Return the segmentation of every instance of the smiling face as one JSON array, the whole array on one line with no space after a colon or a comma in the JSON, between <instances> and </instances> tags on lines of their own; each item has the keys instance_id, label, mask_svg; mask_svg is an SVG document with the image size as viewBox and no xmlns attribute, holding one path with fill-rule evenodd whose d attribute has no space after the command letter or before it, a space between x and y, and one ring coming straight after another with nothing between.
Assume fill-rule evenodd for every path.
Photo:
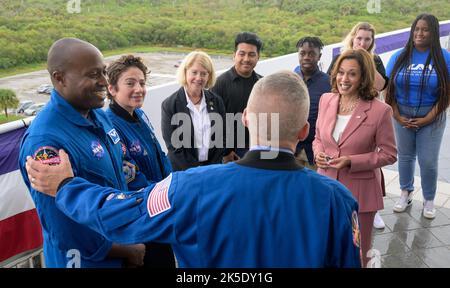
<instances>
[{"instance_id":1,"label":"smiling face","mask_svg":"<svg viewBox=\"0 0 450 288\"><path fill-rule=\"evenodd\" d=\"M414 46L418 49L428 49L430 45L431 41L431 35L430 28L426 20L419 20L417 23L413 33L414 41Z\"/></svg>"},{"instance_id":2,"label":"smiling face","mask_svg":"<svg viewBox=\"0 0 450 288\"><path fill-rule=\"evenodd\" d=\"M82 48L74 54L73 59L77 60L69 63L61 74L60 81L61 93L66 100L77 110L82 113L85 113L92 109L103 107L106 94L107 82L105 76L105 66L102 55L98 50L89 48Z\"/></svg>"},{"instance_id":3,"label":"smiling face","mask_svg":"<svg viewBox=\"0 0 450 288\"><path fill-rule=\"evenodd\" d=\"M188 92L194 94L190 96L196 95L200 95L201 91L205 88L208 82L209 77L209 73L207 69L201 65L198 61L195 61L192 66L189 67L186 71L186 79Z\"/></svg>"},{"instance_id":4,"label":"smiling face","mask_svg":"<svg viewBox=\"0 0 450 288\"><path fill-rule=\"evenodd\" d=\"M374 40L373 37L374 36L372 32L368 30L359 29L356 34L353 40L353 49L363 49L367 51L368 51L372 44Z\"/></svg>"},{"instance_id":5,"label":"smiling face","mask_svg":"<svg viewBox=\"0 0 450 288\"><path fill-rule=\"evenodd\" d=\"M251 76L254 69L259 59L259 54L256 46L251 44L241 43L236 46L236 51L233 58L234 62L234 66L237 73L241 76L247 78Z\"/></svg>"},{"instance_id":6,"label":"smiling face","mask_svg":"<svg viewBox=\"0 0 450 288\"><path fill-rule=\"evenodd\" d=\"M143 71L136 67L130 67L121 74L118 79L116 85L109 85L108 87L109 91L113 98L115 102L131 114L133 114L134 109L142 107L146 93L146 89L145 85L146 81Z\"/></svg>"},{"instance_id":7,"label":"smiling face","mask_svg":"<svg viewBox=\"0 0 450 288\"><path fill-rule=\"evenodd\" d=\"M355 59L344 59L341 63L336 76L336 81L338 90L341 95L351 97L358 97L358 90L360 86L361 82L361 67Z\"/></svg>"}]
</instances>

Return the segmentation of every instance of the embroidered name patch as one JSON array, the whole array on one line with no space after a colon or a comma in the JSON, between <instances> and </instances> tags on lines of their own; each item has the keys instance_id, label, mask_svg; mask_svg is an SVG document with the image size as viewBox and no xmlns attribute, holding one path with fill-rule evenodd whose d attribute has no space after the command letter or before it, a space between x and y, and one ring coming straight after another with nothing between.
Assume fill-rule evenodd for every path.
<instances>
[{"instance_id":1,"label":"embroidered name patch","mask_svg":"<svg viewBox=\"0 0 450 288\"><path fill-rule=\"evenodd\" d=\"M120 138L116 130L114 129L111 130L107 133L110 137L114 144L117 144L120 140Z\"/></svg>"},{"instance_id":2,"label":"embroidered name patch","mask_svg":"<svg viewBox=\"0 0 450 288\"><path fill-rule=\"evenodd\" d=\"M155 186L149 194L147 206L150 217L153 217L171 208L171 203L170 205L168 194L171 182L172 174L171 174L162 181L156 184Z\"/></svg>"},{"instance_id":3,"label":"embroidered name patch","mask_svg":"<svg viewBox=\"0 0 450 288\"><path fill-rule=\"evenodd\" d=\"M58 151L56 148L49 146L44 146L39 148L38 148L33 157L35 160L39 160L41 163L51 165L56 165L60 163L60 159Z\"/></svg>"},{"instance_id":4,"label":"embroidered name patch","mask_svg":"<svg viewBox=\"0 0 450 288\"><path fill-rule=\"evenodd\" d=\"M135 165L127 161L123 160L123 171L125 179L127 184L131 182L135 179L136 171L137 170Z\"/></svg>"}]
</instances>

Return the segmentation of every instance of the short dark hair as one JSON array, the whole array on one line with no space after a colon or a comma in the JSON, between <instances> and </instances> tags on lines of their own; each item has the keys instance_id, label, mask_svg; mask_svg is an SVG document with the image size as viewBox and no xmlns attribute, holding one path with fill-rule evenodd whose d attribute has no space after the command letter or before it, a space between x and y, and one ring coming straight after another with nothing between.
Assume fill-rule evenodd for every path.
<instances>
[{"instance_id":1,"label":"short dark hair","mask_svg":"<svg viewBox=\"0 0 450 288\"><path fill-rule=\"evenodd\" d=\"M142 71L144 75L144 79L147 80L147 76L150 72L147 67L143 62L143 61L140 57L136 57L133 55L125 55L109 64L107 68L106 67L106 72L109 84L115 87L117 85L120 75L132 67L135 67ZM107 89L108 98L112 100L112 96Z\"/></svg>"},{"instance_id":2,"label":"short dark hair","mask_svg":"<svg viewBox=\"0 0 450 288\"><path fill-rule=\"evenodd\" d=\"M315 37L307 36L302 38L297 42L296 47L298 49L304 45L305 43L309 43L310 46L317 48L321 51L324 45L320 39L321 38Z\"/></svg>"},{"instance_id":3,"label":"short dark hair","mask_svg":"<svg viewBox=\"0 0 450 288\"><path fill-rule=\"evenodd\" d=\"M235 51L237 51L237 47L240 43L244 43L256 46L258 54L259 54L261 49L262 49L263 43L261 39L254 33L248 32L242 32L238 34L237 35L235 39Z\"/></svg>"}]
</instances>

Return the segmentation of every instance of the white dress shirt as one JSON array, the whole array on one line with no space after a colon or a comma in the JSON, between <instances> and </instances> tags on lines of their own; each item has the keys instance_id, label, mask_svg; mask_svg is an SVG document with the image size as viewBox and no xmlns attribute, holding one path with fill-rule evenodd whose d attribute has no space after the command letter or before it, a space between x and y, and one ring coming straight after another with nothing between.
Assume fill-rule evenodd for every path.
<instances>
[{"instance_id":1,"label":"white dress shirt","mask_svg":"<svg viewBox=\"0 0 450 288\"><path fill-rule=\"evenodd\" d=\"M192 121L194 128L194 148L198 148L198 158L199 162L207 161L210 142L211 124L210 118L207 109L204 91L202 91L202 98L199 104L195 105L193 103L190 99L187 91L184 87L187 103L187 107L189 110Z\"/></svg>"},{"instance_id":2,"label":"white dress shirt","mask_svg":"<svg viewBox=\"0 0 450 288\"><path fill-rule=\"evenodd\" d=\"M337 115L337 119L334 130L333 131L333 135L332 135L336 142L339 143L339 139L340 139L342 134L346 127L352 115L351 114L349 115Z\"/></svg>"}]
</instances>

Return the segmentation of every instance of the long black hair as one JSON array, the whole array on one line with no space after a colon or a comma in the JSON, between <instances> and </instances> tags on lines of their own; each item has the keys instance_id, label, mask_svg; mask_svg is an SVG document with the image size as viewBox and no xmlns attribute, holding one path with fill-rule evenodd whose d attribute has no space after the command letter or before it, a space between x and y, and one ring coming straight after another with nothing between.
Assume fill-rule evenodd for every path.
<instances>
[{"instance_id":1,"label":"long black hair","mask_svg":"<svg viewBox=\"0 0 450 288\"><path fill-rule=\"evenodd\" d=\"M428 68L432 59L433 62L433 69L435 70L438 80L438 93L439 93L436 104L437 106L437 114L439 118L441 117L443 112L449 107L449 94L450 84L448 80L449 74L440 43L439 28L439 21L434 15L428 14L420 14L415 20L411 27L409 39L405 48L396 61L389 79L390 79L388 86L386 98L386 102L391 105L396 104L395 93L395 79L399 71L404 69L404 84L408 92L410 79L411 69L410 70L414 43L414 31L419 20L423 20L427 22L430 32L431 37L430 42L430 52L422 72L420 88L420 101L422 101L422 95L423 91L427 85L431 72ZM409 94L407 93L407 98Z\"/></svg>"}]
</instances>

